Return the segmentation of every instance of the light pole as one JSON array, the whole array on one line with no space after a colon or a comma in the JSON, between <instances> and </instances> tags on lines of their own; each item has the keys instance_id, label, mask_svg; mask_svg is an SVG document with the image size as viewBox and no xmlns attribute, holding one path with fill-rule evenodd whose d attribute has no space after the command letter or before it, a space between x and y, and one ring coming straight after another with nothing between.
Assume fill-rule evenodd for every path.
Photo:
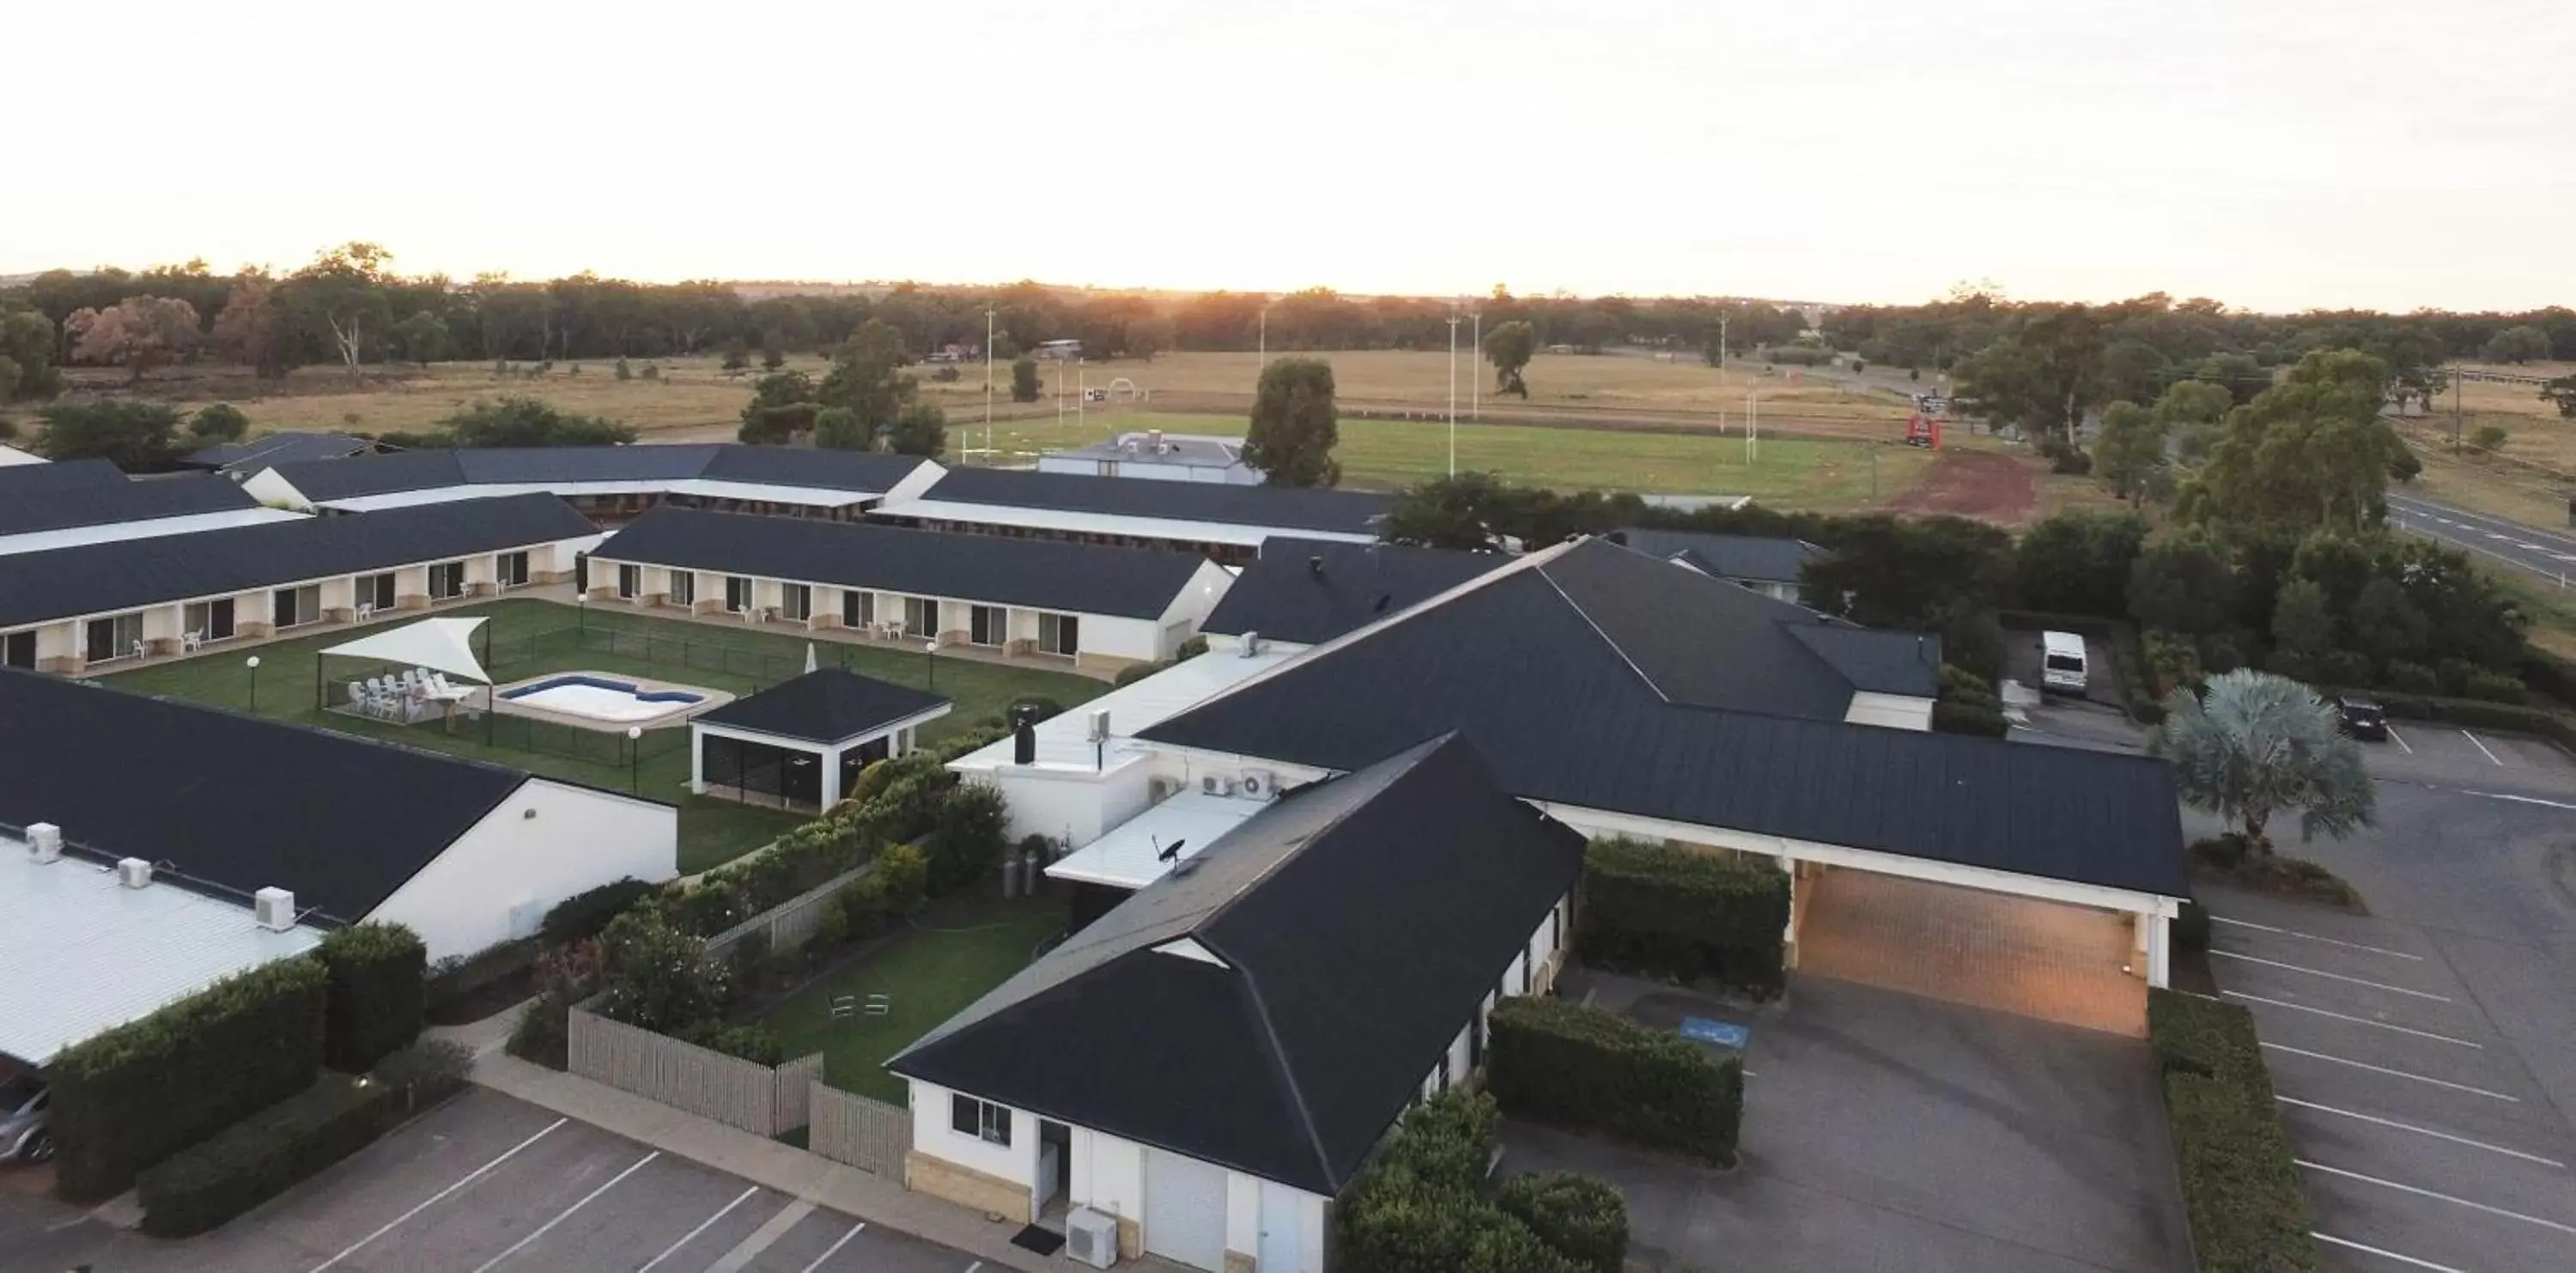
<instances>
[{"instance_id":1,"label":"light pole","mask_svg":"<svg viewBox=\"0 0 2576 1273\"><path fill-rule=\"evenodd\" d=\"M640 739L643 731L640 726L630 726L625 733L629 742L630 760L630 794L640 795Z\"/></svg>"},{"instance_id":2,"label":"light pole","mask_svg":"<svg viewBox=\"0 0 2576 1273\"><path fill-rule=\"evenodd\" d=\"M586 638L586 613L588 593L586 587L576 590L577 632L577 645Z\"/></svg>"},{"instance_id":3,"label":"light pole","mask_svg":"<svg viewBox=\"0 0 2576 1273\"><path fill-rule=\"evenodd\" d=\"M927 673L927 688L935 690L936 660L936 653L939 647L938 639L934 637L925 642L925 654Z\"/></svg>"},{"instance_id":4,"label":"light pole","mask_svg":"<svg viewBox=\"0 0 2576 1273\"><path fill-rule=\"evenodd\" d=\"M1481 383L1482 368L1476 368L1471 376L1471 420L1480 421ZM1472 312L1474 333L1471 343L1471 366L1474 359L1482 356L1481 329L1481 309Z\"/></svg>"},{"instance_id":5,"label":"light pole","mask_svg":"<svg viewBox=\"0 0 2576 1273\"><path fill-rule=\"evenodd\" d=\"M260 656L253 654L245 660L249 678L249 712L255 715L257 710L256 692L257 686L257 672L261 664Z\"/></svg>"},{"instance_id":6,"label":"light pole","mask_svg":"<svg viewBox=\"0 0 2576 1273\"><path fill-rule=\"evenodd\" d=\"M995 315L994 307L987 305L987 340L985 345L986 369L984 414L986 463L988 467L994 465L993 438L993 378Z\"/></svg>"},{"instance_id":7,"label":"light pole","mask_svg":"<svg viewBox=\"0 0 2576 1273\"><path fill-rule=\"evenodd\" d=\"M1455 474L1455 404L1457 349L1456 337L1460 318L1454 311L1447 319L1449 330L1448 437L1448 473L1452 478Z\"/></svg>"}]
</instances>

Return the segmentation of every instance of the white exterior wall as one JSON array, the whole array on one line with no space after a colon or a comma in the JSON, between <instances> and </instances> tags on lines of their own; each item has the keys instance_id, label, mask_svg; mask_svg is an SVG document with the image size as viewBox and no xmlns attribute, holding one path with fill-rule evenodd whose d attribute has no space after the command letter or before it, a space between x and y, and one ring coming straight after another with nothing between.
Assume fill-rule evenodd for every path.
<instances>
[{"instance_id":1,"label":"white exterior wall","mask_svg":"<svg viewBox=\"0 0 2576 1273\"><path fill-rule=\"evenodd\" d=\"M1141 1235L1145 1223L1143 1146L1107 1133L1072 1125L1069 1197L1073 1205L1089 1207L1134 1222ZM1258 1258L1261 1228L1260 1199L1265 1186L1275 1197L1283 1191L1296 1197L1300 1258L1294 1270L1257 1269L1257 1273L1323 1273L1327 1198L1229 1169L1226 1173L1225 1249ZM947 1091L916 1082L912 1085L917 1106L924 1092L938 1092L941 1141L924 1142L925 1131L916 1115L915 1147L960 1139L947 1130ZM961 1158L951 1158L962 1165L977 1165ZM1020 1115L1015 1112L1015 1143Z\"/></svg>"},{"instance_id":2,"label":"white exterior wall","mask_svg":"<svg viewBox=\"0 0 2576 1273\"><path fill-rule=\"evenodd\" d=\"M969 780L988 780L1003 794L1007 812L1006 835L1015 840L1033 833L1061 839L1069 848L1085 845L1145 810L1150 802L1151 767L1131 762L1101 773L1043 765L1005 765Z\"/></svg>"},{"instance_id":3,"label":"white exterior wall","mask_svg":"<svg viewBox=\"0 0 2576 1273\"><path fill-rule=\"evenodd\" d=\"M1104 616L1081 615L1078 648L1082 653L1147 662L1157 661L1170 656L1172 651L1164 648L1161 640L1162 626L1154 620Z\"/></svg>"},{"instance_id":4,"label":"white exterior wall","mask_svg":"<svg viewBox=\"0 0 2576 1273\"><path fill-rule=\"evenodd\" d=\"M1038 1116L1026 1110L1012 1109L1011 1145L994 1145L978 1136L955 1131L951 1122L952 1090L917 1080L907 1080L914 1126L913 1146L916 1151L1034 1190L1039 1139ZM1077 1153L1075 1184L1079 1189L1081 1165Z\"/></svg>"},{"instance_id":5,"label":"white exterior wall","mask_svg":"<svg viewBox=\"0 0 2576 1273\"><path fill-rule=\"evenodd\" d=\"M431 960L476 952L504 940L531 935L547 909L576 893L629 876L658 884L677 875L675 808L532 777L366 918L406 924L423 938Z\"/></svg>"},{"instance_id":6,"label":"white exterior wall","mask_svg":"<svg viewBox=\"0 0 2576 1273\"><path fill-rule=\"evenodd\" d=\"M288 482L273 468L263 470L242 482L244 491L263 504L281 506L309 513L313 507L310 500Z\"/></svg>"},{"instance_id":7,"label":"white exterior wall","mask_svg":"<svg viewBox=\"0 0 2576 1273\"><path fill-rule=\"evenodd\" d=\"M1176 623L1185 623L1187 628L1180 639L1197 634L1201 625L1230 588L1237 576L1210 560L1205 559L1163 613L1157 625L1158 633ZM1164 649L1155 657L1166 658L1173 656L1174 650Z\"/></svg>"},{"instance_id":8,"label":"white exterior wall","mask_svg":"<svg viewBox=\"0 0 2576 1273\"><path fill-rule=\"evenodd\" d=\"M1860 692L1854 694L1844 720L1849 723L1923 731L1931 729L1932 699L1900 695Z\"/></svg>"}]
</instances>

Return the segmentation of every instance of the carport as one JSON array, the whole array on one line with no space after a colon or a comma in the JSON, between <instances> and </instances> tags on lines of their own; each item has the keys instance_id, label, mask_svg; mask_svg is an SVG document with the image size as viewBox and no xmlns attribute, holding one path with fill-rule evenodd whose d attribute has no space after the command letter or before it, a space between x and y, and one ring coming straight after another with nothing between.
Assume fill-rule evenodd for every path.
<instances>
[{"instance_id":1,"label":"carport","mask_svg":"<svg viewBox=\"0 0 2576 1273\"><path fill-rule=\"evenodd\" d=\"M2137 920L2123 912L1874 872L1812 864L1802 869L1795 966L1806 973L1881 986L1933 998L2128 1035L2143 1036L2148 977L2136 959Z\"/></svg>"}]
</instances>

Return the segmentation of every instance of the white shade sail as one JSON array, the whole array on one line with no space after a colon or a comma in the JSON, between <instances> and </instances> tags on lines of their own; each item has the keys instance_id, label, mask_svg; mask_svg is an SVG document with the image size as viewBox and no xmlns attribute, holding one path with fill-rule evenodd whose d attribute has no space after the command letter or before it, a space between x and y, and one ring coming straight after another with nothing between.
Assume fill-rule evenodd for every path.
<instances>
[{"instance_id":1,"label":"white shade sail","mask_svg":"<svg viewBox=\"0 0 2576 1273\"><path fill-rule=\"evenodd\" d=\"M385 663L420 667L486 685L492 683L472 651L471 634L488 619L476 618L432 618L377 633L321 651L321 655L370 659Z\"/></svg>"}]
</instances>

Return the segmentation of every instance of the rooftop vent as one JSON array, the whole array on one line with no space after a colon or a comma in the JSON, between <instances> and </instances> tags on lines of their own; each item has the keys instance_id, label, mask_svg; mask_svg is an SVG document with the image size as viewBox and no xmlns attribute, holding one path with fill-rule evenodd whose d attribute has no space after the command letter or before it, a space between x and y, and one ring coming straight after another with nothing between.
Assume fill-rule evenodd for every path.
<instances>
[{"instance_id":1,"label":"rooftop vent","mask_svg":"<svg viewBox=\"0 0 2576 1273\"><path fill-rule=\"evenodd\" d=\"M31 859L38 863L50 863L60 860L62 848L62 838L60 828L53 823L39 822L28 825L24 832Z\"/></svg>"},{"instance_id":2,"label":"rooftop vent","mask_svg":"<svg viewBox=\"0 0 2576 1273\"><path fill-rule=\"evenodd\" d=\"M254 909L256 922L263 929L282 932L292 929L296 922L295 895L289 890L267 886L254 892Z\"/></svg>"},{"instance_id":3,"label":"rooftop vent","mask_svg":"<svg viewBox=\"0 0 2576 1273\"><path fill-rule=\"evenodd\" d=\"M119 860L116 869L119 884L125 887L141 889L149 885L153 878L153 868L150 862L141 858L128 857Z\"/></svg>"},{"instance_id":4,"label":"rooftop vent","mask_svg":"<svg viewBox=\"0 0 2576 1273\"><path fill-rule=\"evenodd\" d=\"M1086 741L1097 744L1107 742L1110 737L1110 714L1107 708L1098 708L1090 711L1088 718L1088 726Z\"/></svg>"},{"instance_id":5,"label":"rooftop vent","mask_svg":"<svg viewBox=\"0 0 2576 1273\"><path fill-rule=\"evenodd\" d=\"M1238 646L1239 655L1246 658L1255 657L1260 651L1260 640L1257 632L1247 631L1241 635Z\"/></svg>"},{"instance_id":6,"label":"rooftop vent","mask_svg":"<svg viewBox=\"0 0 2576 1273\"><path fill-rule=\"evenodd\" d=\"M1172 448L1167 446L1163 431L1159 429L1148 430L1147 438L1152 452L1158 455L1168 453Z\"/></svg>"}]
</instances>

